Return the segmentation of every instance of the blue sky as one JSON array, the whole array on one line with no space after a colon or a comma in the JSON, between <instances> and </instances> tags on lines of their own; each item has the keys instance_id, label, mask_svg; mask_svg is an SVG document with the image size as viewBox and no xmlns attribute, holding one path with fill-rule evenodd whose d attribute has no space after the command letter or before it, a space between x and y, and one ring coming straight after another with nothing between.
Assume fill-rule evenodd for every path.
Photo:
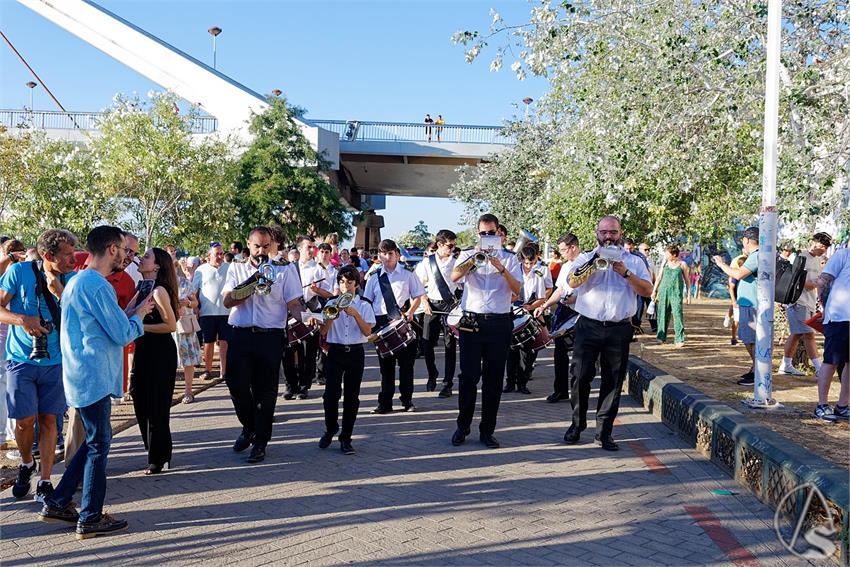
<instances>
[{"instance_id":1,"label":"blue sky","mask_svg":"<svg viewBox=\"0 0 850 567\"><path fill-rule=\"evenodd\" d=\"M524 0L384 1L266 1L262 2L156 1L100 1L104 7L193 56L211 64L213 47L207 29L215 24L224 30L217 40L217 69L261 94L279 87L291 102L308 109L307 118L420 121L425 113L442 114L449 123L495 124L522 112L520 100L527 96L538 98L545 90L545 82L537 78L519 82L507 67L498 73L490 73L488 54L471 66L464 61L462 47L451 44L450 35L460 29L487 30L490 7L499 11L508 23L526 22L532 5ZM115 92L147 94L156 85L13 0L0 0L0 27L68 110L93 111L108 106ZM457 228L462 206L445 199L397 197L387 199L384 236L392 237L414 226L421 218L432 229ZM0 108L20 108L28 104L28 72L4 43L0 52ZM58 110L42 88L35 88L34 108Z\"/></svg>"}]
</instances>

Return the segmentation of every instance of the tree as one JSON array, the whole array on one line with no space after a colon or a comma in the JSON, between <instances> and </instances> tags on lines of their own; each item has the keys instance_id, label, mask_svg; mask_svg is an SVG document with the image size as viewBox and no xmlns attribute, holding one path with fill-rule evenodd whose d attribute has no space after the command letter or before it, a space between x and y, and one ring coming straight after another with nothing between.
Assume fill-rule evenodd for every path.
<instances>
[{"instance_id":1,"label":"tree","mask_svg":"<svg viewBox=\"0 0 850 567\"><path fill-rule=\"evenodd\" d=\"M148 104L137 98L115 97L113 106L99 123L100 136L90 140L90 148L97 165L99 185L102 191L120 203L121 219L142 236L146 245L151 246L177 237L192 245L233 232L235 228L231 178L228 173L232 160L230 148L232 142L211 137L195 139L192 133L192 123L197 114L197 108L182 116L175 111L177 99L172 93L151 93Z\"/></svg>"},{"instance_id":2,"label":"tree","mask_svg":"<svg viewBox=\"0 0 850 567\"><path fill-rule=\"evenodd\" d=\"M339 193L329 182L324 172L328 169L328 164L312 147L293 118L299 109L287 107L286 101L279 97L269 97L269 106L264 112L253 116L249 129L254 138L239 160L236 187L235 201L240 221L244 229L272 222L280 223L287 238L292 239L303 233L314 235L336 232L344 239L350 235L350 215L342 203Z\"/></svg>"},{"instance_id":3,"label":"tree","mask_svg":"<svg viewBox=\"0 0 850 567\"><path fill-rule=\"evenodd\" d=\"M604 212L622 216L626 231L634 237L667 238L680 232L716 233L736 218L754 221L760 194L766 18L766 5L726 0L613 5L601 0L567 0L558 3L540 2L532 9L529 23L508 26L495 11L489 32L461 31L453 39L467 47L466 59L473 62L492 40L500 42L490 67L498 71L504 57L517 53L511 68L521 80L529 73L547 78L551 89L539 104L541 122L548 123L555 134L543 165L546 189L530 198L545 215L542 230L551 235L573 224L585 228ZM850 156L850 63L847 0L784 4L780 146L779 209L784 221L811 225L830 212L847 220L847 211L841 206L847 186L846 165ZM530 195L506 189L498 200L505 208ZM527 154L520 149L504 157L521 162ZM488 172L505 179L506 164Z\"/></svg>"},{"instance_id":4,"label":"tree","mask_svg":"<svg viewBox=\"0 0 850 567\"><path fill-rule=\"evenodd\" d=\"M396 237L397 244L406 248L424 248L434 239L434 235L429 230L424 221L420 220L416 226L411 230Z\"/></svg>"}]
</instances>

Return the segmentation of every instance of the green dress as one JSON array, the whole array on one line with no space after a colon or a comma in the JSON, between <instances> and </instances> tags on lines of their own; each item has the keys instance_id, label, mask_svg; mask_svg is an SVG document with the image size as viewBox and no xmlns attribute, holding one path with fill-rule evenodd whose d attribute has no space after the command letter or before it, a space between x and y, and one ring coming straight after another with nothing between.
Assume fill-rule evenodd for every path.
<instances>
[{"instance_id":1,"label":"green dress","mask_svg":"<svg viewBox=\"0 0 850 567\"><path fill-rule=\"evenodd\" d=\"M682 267L671 268L665 263L662 274L662 281L658 290L656 306L657 320L657 339L664 342L667 337L667 332L671 313L673 318L675 337L675 343L684 343L685 339L683 308L683 297L685 289Z\"/></svg>"}]
</instances>

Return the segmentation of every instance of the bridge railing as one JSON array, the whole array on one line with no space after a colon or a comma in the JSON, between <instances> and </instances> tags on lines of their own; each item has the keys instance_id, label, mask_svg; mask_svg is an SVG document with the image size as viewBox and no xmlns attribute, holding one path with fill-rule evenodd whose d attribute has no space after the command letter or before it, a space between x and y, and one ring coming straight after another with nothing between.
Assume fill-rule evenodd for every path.
<instances>
[{"instance_id":1,"label":"bridge railing","mask_svg":"<svg viewBox=\"0 0 850 567\"><path fill-rule=\"evenodd\" d=\"M513 138L504 135L502 127L473 125L408 123L328 120L310 120L311 124L339 134L341 141L374 141L450 143L505 144L513 144Z\"/></svg>"},{"instance_id":2,"label":"bridge railing","mask_svg":"<svg viewBox=\"0 0 850 567\"><path fill-rule=\"evenodd\" d=\"M106 117L107 113L86 112L36 111L12 109L0 109L0 125L10 128L51 129L66 129L97 130L99 121ZM217 118L209 116L200 116L193 119L191 125L191 132L197 134L214 132L217 128Z\"/></svg>"}]
</instances>

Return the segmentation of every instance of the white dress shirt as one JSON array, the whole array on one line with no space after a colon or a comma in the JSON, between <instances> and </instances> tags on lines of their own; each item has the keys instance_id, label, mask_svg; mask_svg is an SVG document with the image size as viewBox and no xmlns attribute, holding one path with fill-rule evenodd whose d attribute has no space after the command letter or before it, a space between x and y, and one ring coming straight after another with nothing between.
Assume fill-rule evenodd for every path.
<instances>
[{"instance_id":1,"label":"white dress shirt","mask_svg":"<svg viewBox=\"0 0 850 567\"><path fill-rule=\"evenodd\" d=\"M229 269L229 263L222 263L218 268L206 263L197 268L193 276L192 285L197 292L200 303L200 316L225 316L229 315L230 310L223 306L223 302L222 289L225 283L227 273Z\"/></svg>"},{"instance_id":2,"label":"white dress shirt","mask_svg":"<svg viewBox=\"0 0 850 567\"><path fill-rule=\"evenodd\" d=\"M510 313L512 292L504 276L498 272L489 262L486 266L469 271L462 279L464 290L461 302L461 306L464 311L476 313ZM501 262L506 270L519 282L523 281L522 269L514 254L504 250L500 250L494 254ZM474 254L476 250L468 250L461 253L456 263L460 265Z\"/></svg>"},{"instance_id":3,"label":"white dress shirt","mask_svg":"<svg viewBox=\"0 0 850 567\"><path fill-rule=\"evenodd\" d=\"M336 280L339 269L332 265L328 265L325 269L324 281L320 282L318 286L328 292L335 293L335 289L338 289Z\"/></svg>"},{"instance_id":4,"label":"white dress shirt","mask_svg":"<svg viewBox=\"0 0 850 567\"><path fill-rule=\"evenodd\" d=\"M319 287L324 287L323 285L327 280L327 270L314 260L310 260L304 263L298 262L296 268L300 274L300 279L303 291L303 297L305 302L313 299L317 294L311 290L310 284L316 282Z\"/></svg>"},{"instance_id":5,"label":"white dress shirt","mask_svg":"<svg viewBox=\"0 0 850 567\"><path fill-rule=\"evenodd\" d=\"M573 308L581 315L598 321L613 322L618 322L631 317L635 314L637 306L637 294L631 287L625 278L612 269L601 271L595 271L582 286L574 290L577 298ZM624 253L622 261L635 277L650 282L651 278L643 259L633 254ZM574 272L577 268L582 266L593 257L593 252L587 252L581 254L575 261L568 272Z\"/></svg>"},{"instance_id":6,"label":"white dress shirt","mask_svg":"<svg viewBox=\"0 0 850 567\"><path fill-rule=\"evenodd\" d=\"M409 300L425 295L425 288L415 273L408 270L399 262L392 272L383 267L377 270L367 281L363 295L367 299L371 301L375 316L387 316L387 311L380 285L379 278L382 273L386 273L399 308L402 312L404 304Z\"/></svg>"},{"instance_id":7,"label":"white dress shirt","mask_svg":"<svg viewBox=\"0 0 850 567\"><path fill-rule=\"evenodd\" d=\"M561 300L563 300L573 292L573 290L569 285L569 274L573 269L575 265L575 261L568 260L563 263L557 279L555 285L561 292Z\"/></svg>"},{"instance_id":8,"label":"white dress shirt","mask_svg":"<svg viewBox=\"0 0 850 567\"><path fill-rule=\"evenodd\" d=\"M337 319L332 322L329 330L326 336L327 343L348 345L355 344L362 344L367 342L367 338L362 332L355 318L342 311ZM375 325L376 320L373 308L369 303L356 296L351 304L358 312L367 324L371 327Z\"/></svg>"},{"instance_id":9,"label":"white dress shirt","mask_svg":"<svg viewBox=\"0 0 850 567\"><path fill-rule=\"evenodd\" d=\"M272 329L285 329L287 325L288 315L287 303L301 296L300 285L295 274L290 270L289 266L281 266L273 265L275 276L274 282L268 295L262 296L255 293L242 303L231 308L228 320L229 324L236 327L256 327ZM249 261L241 263L231 263L222 290L222 296L233 289L259 270Z\"/></svg>"},{"instance_id":10,"label":"white dress shirt","mask_svg":"<svg viewBox=\"0 0 850 567\"><path fill-rule=\"evenodd\" d=\"M530 303L532 295L534 293L534 300L547 299L546 290L553 288L551 273L547 267L538 265L533 267L527 274L523 265L521 268L523 276L522 287L522 294L521 298L524 303ZM544 274L542 277L535 272L542 267Z\"/></svg>"},{"instance_id":11,"label":"white dress shirt","mask_svg":"<svg viewBox=\"0 0 850 567\"><path fill-rule=\"evenodd\" d=\"M451 274L455 265L455 259L451 254L447 259L442 260L435 254L425 258L416 266L415 273L427 288L427 298L433 301L442 301L443 299L439 289L432 263L430 259L433 256L436 260L437 268L446 282L449 291L452 296L450 302L453 298L453 294L459 285L451 280Z\"/></svg>"}]
</instances>

